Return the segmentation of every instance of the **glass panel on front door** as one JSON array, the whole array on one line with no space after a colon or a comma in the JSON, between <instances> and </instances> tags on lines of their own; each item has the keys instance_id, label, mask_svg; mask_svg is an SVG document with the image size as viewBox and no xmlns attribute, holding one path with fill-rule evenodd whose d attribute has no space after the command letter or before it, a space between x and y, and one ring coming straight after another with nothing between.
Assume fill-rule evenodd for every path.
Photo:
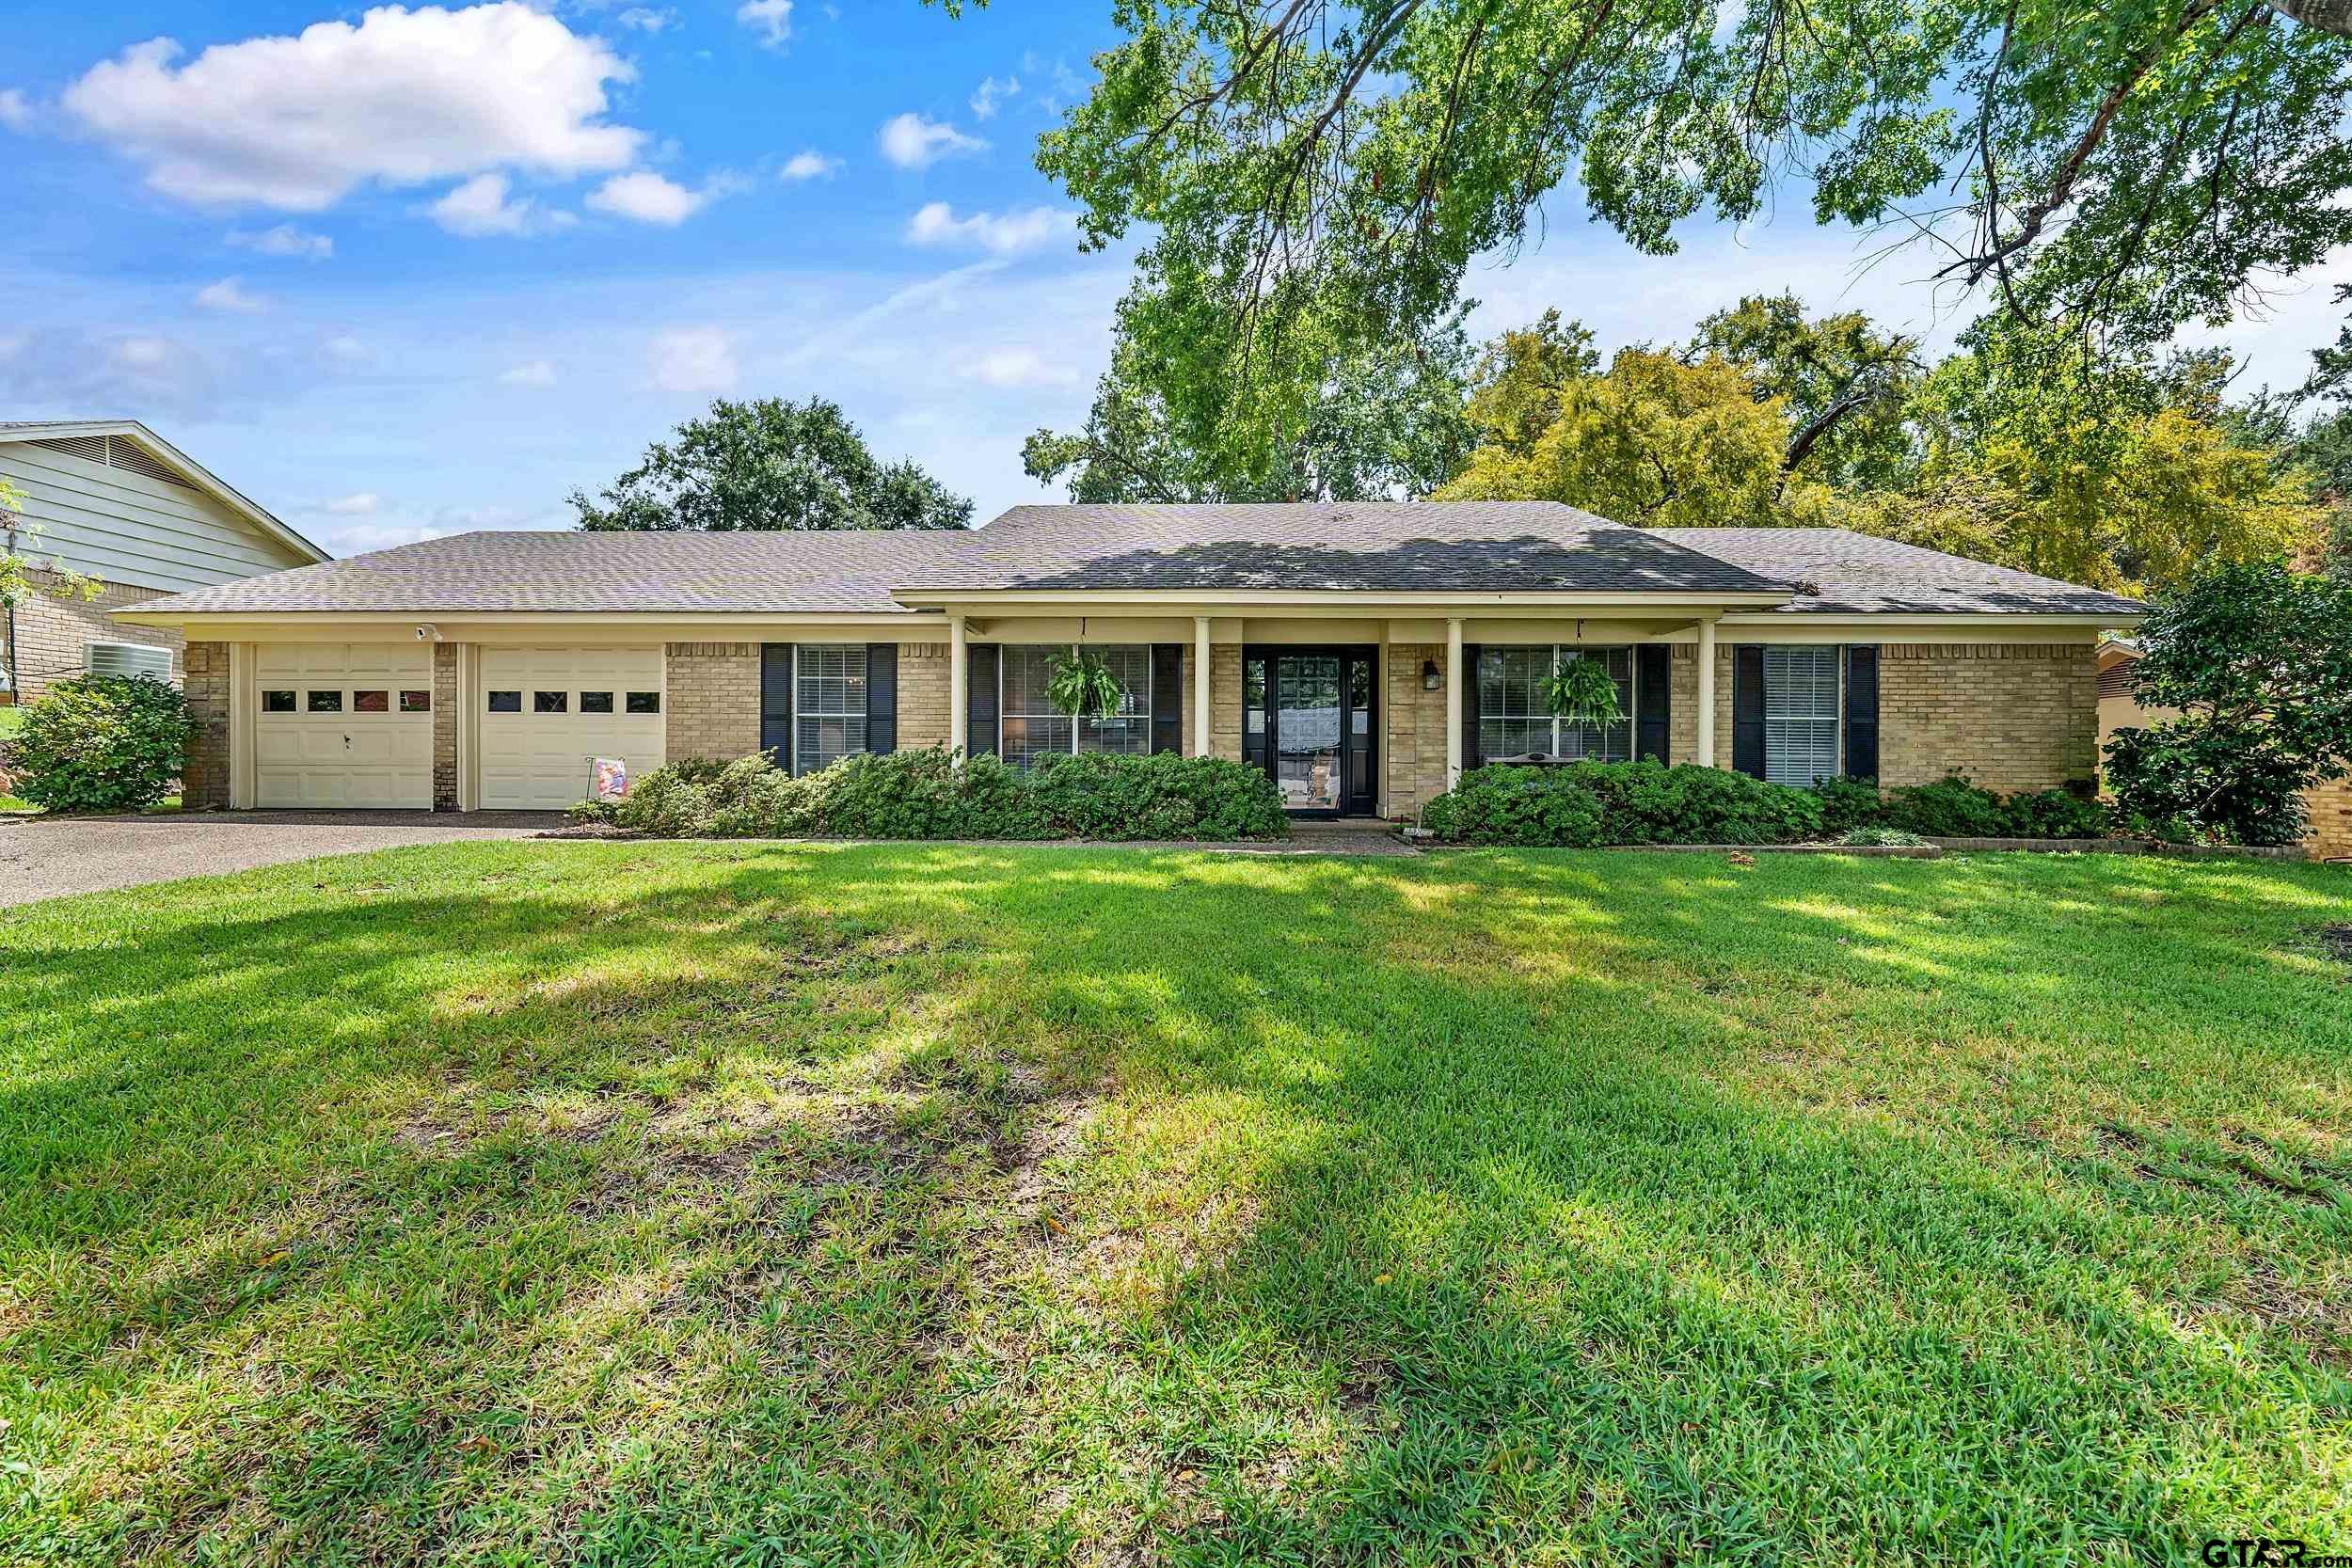
<instances>
[{"instance_id":1,"label":"glass panel on front door","mask_svg":"<svg viewBox=\"0 0 2352 1568\"><path fill-rule=\"evenodd\" d=\"M1274 779L1287 809L1302 814L1356 815L1375 810L1374 768L1375 742L1374 655L1371 649L1304 650L1250 649L1244 657L1244 758Z\"/></svg>"}]
</instances>

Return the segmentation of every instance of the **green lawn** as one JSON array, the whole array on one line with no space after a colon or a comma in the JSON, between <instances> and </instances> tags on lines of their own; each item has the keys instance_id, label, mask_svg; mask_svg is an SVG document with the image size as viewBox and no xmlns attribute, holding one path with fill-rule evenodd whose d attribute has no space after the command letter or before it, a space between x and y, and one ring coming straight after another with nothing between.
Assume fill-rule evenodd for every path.
<instances>
[{"instance_id":1,"label":"green lawn","mask_svg":"<svg viewBox=\"0 0 2352 1568\"><path fill-rule=\"evenodd\" d=\"M2315 933L2352 917L2352 874L2328 868L2020 855L1922 862L1534 853L1344 861L1072 850L516 843L416 849L0 912L0 1560L348 1562L2192 1561L2206 1536L2289 1536L2352 1552L2352 975Z\"/></svg>"}]
</instances>

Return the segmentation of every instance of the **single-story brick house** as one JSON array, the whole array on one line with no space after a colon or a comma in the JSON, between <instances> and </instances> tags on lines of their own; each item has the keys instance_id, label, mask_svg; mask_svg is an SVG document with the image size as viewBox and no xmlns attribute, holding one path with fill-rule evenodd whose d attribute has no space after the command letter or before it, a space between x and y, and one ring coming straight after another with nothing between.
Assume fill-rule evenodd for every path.
<instances>
[{"instance_id":1,"label":"single-story brick house","mask_svg":"<svg viewBox=\"0 0 2352 1568\"><path fill-rule=\"evenodd\" d=\"M172 594L326 561L326 553L136 420L0 420L0 477L22 497L14 527L0 517L0 545L34 561L35 595L0 617L0 705L35 702L50 682L96 669L181 674L181 637L175 626L114 621L111 611ZM55 564L103 585L95 599L56 595ZM170 660L138 656L151 647Z\"/></svg>"},{"instance_id":2,"label":"single-story brick house","mask_svg":"<svg viewBox=\"0 0 2352 1568\"><path fill-rule=\"evenodd\" d=\"M470 533L188 593L121 610L122 620L185 632L189 693L204 722L185 797L194 805L557 808L582 796L591 756L623 757L636 777L666 760L769 751L802 771L854 752L944 745L1016 763L1057 751L1211 752L1266 768L1299 812L1408 817L1469 766L1527 752L1707 763L1800 784L1827 773L1917 784L1957 769L2000 791L2090 784L2096 767L2099 634L2137 624L2136 602L2073 585L1836 530L1637 530L1552 503L1341 503L1243 506L1023 506L969 533ZM1107 657L1129 694L1120 718L1072 722L1044 701L1048 656L1078 641ZM1627 718L1607 727L1557 722L1541 707L1537 676L1571 653L1606 660Z\"/></svg>"}]
</instances>

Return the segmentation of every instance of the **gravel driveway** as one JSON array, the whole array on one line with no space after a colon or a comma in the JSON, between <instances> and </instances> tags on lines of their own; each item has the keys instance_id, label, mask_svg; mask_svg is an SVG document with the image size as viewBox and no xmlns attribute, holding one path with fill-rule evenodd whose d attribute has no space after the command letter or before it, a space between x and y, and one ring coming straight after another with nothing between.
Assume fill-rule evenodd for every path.
<instances>
[{"instance_id":1,"label":"gravel driveway","mask_svg":"<svg viewBox=\"0 0 2352 1568\"><path fill-rule=\"evenodd\" d=\"M0 906L322 857L421 844L521 838L563 824L560 813L474 813L463 816L418 812L317 812L205 813L83 818L0 817Z\"/></svg>"}]
</instances>

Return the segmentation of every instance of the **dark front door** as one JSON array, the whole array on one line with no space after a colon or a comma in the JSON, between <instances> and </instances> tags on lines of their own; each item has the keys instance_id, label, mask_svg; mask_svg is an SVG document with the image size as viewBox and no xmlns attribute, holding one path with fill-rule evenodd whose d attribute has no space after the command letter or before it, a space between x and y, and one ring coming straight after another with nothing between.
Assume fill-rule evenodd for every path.
<instances>
[{"instance_id":1,"label":"dark front door","mask_svg":"<svg viewBox=\"0 0 2352 1568\"><path fill-rule=\"evenodd\" d=\"M1376 650L1369 647L1252 647L1244 652L1244 743L1246 759L1266 769L1292 812L1311 816L1369 816L1375 810L1375 760L1376 756Z\"/></svg>"}]
</instances>

